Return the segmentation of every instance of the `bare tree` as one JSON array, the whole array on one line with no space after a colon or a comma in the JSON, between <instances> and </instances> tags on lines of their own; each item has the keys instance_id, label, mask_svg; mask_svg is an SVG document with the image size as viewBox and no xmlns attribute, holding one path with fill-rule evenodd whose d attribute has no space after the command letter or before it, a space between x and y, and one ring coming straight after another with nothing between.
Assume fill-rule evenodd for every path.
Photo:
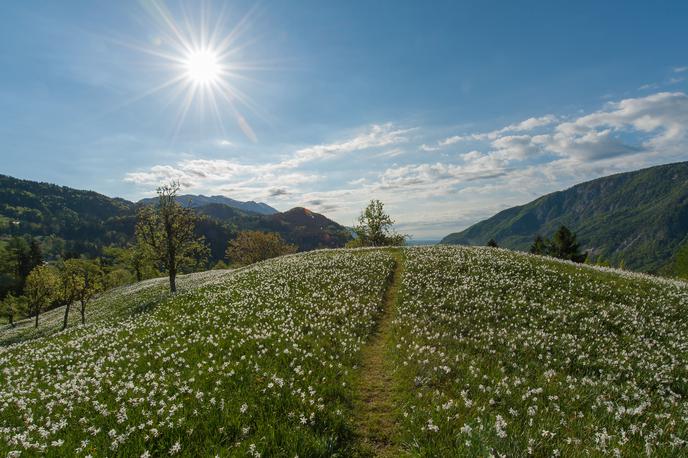
<instances>
[{"instance_id":1,"label":"bare tree","mask_svg":"<svg viewBox=\"0 0 688 458\"><path fill-rule=\"evenodd\" d=\"M158 200L156 207L144 206L139 210L136 231L138 241L149 249L152 257L167 271L169 278L170 292L176 292L176 275L183 264L193 259L198 259L207 255L207 249L202 238L195 235L196 214L189 208L183 207L175 200L181 187L177 181L157 188Z\"/></svg>"}]
</instances>

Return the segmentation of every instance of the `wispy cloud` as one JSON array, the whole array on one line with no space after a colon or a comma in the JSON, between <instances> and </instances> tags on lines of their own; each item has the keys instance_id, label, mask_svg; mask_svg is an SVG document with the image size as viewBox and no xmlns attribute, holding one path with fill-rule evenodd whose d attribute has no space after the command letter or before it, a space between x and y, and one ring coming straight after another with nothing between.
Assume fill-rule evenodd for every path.
<instances>
[{"instance_id":1,"label":"wispy cloud","mask_svg":"<svg viewBox=\"0 0 688 458\"><path fill-rule=\"evenodd\" d=\"M462 135L456 135L448 137L438 141L435 147L424 145L426 151L434 151L450 145L465 141L477 141L494 140L506 133L514 133L531 131L537 128L553 124L557 121L557 117L553 115L549 114L541 117L532 117L517 123L511 124L499 129L488 132Z\"/></svg>"},{"instance_id":2,"label":"wispy cloud","mask_svg":"<svg viewBox=\"0 0 688 458\"><path fill-rule=\"evenodd\" d=\"M155 165L146 170L128 172L123 180L152 189L165 181L176 180L188 191L218 189L225 185L232 182L232 190L242 196L249 192L255 193L249 198L283 198L299 191L294 187L306 183L313 183L321 178L318 174L290 171L311 162L335 158L354 152L397 145L408 141L407 134L414 129L400 129L389 123L372 125L350 138L342 141L316 145L299 149L291 156L281 161L250 164L221 159L190 159L179 161L172 165ZM404 153L399 149L393 148L379 153L379 157L393 157Z\"/></svg>"},{"instance_id":3,"label":"wispy cloud","mask_svg":"<svg viewBox=\"0 0 688 458\"><path fill-rule=\"evenodd\" d=\"M343 154L373 148L394 145L407 142L408 140L407 134L414 129L400 129L389 123L380 125L376 124L371 126L367 131L359 134L345 141L326 144L315 145L298 150L295 154L293 158L285 162L288 166L296 166L300 164L318 159L330 158Z\"/></svg>"},{"instance_id":4,"label":"wispy cloud","mask_svg":"<svg viewBox=\"0 0 688 458\"><path fill-rule=\"evenodd\" d=\"M383 199L399 223L422 232L431 230L417 216L426 212L430 221L441 221L444 228L454 220L458 229L507 205L523 203L545 193L591 178L683 158L688 147L688 96L682 92L661 92L607 103L597 111L573 117L550 115L529 118L494 130L428 140L427 131L416 134L415 129L403 128L390 123L370 125L344 139L300 148L278 161L252 164L223 159L186 158L171 164L162 164L127 174L126 180L147 187L175 178L192 192L216 192L243 199L262 199L290 206L302 205L324 213L346 224L351 224L366 201L373 197ZM427 151L436 151L450 145L456 146L429 162ZM461 148L463 139L471 139L470 148ZM426 143L416 144L417 138L424 138Z\"/></svg>"}]
</instances>

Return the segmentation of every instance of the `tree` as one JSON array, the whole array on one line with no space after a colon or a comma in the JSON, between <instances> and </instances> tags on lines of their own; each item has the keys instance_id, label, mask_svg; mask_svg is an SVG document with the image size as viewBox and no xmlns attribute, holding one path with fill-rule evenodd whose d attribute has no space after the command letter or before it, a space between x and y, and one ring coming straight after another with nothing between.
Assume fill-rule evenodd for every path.
<instances>
[{"instance_id":1,"label":"tree","mask_svg":"<svg viewBox=\"0 0 688 458\"><path fill-rule=\"evenodd\" d=\"M489 247L498 248L498 245L495 239L491 239L487 242L487 246Z\"/></svg>"},{"instance_id":2,"label":"tree","mask_svg":"<svg viewBox=\"0 0 688 458\"><path fill-rule=\"evenodd\" d=\"M65 311L62 330L66 328L68 324L68 317L72 301L77 301L80 305L81 323L85 325L85 310L86 306L95 295L102 290L102 271L99 264L93 261L82 259L70 259L64 262L64 267L62 273L62 283L66 293L64 298L67 302L65 306Z\"/></svg>"},{"instance_id":3,"label":"tree","mask_svg":"<svg viewBox=\"0 0 688 458\"><path fill-rule=\"evenodd\" d=\"M152 256L147 246L139 242L136 242L124 248L113 246L108 246L103 249L104 259L110 268L109 270L113 270L124 267L131 271L137 282L157 276L158 273L151 259Z\"/></svg>"},{"instance_id":4,"label":"tree","mask_svg":"<svg viewBox=\"0 0 688 458\"><path fill-rule=\"evenodd\" d=\"M541 255L549 255L549 245L548 241L538 234L535 238L533 243L530 248L530 252L534 254Z\"/></svg>"},{"instance_id":5,"label":"tree","mask_svg":"<svg viewBox=\"0 0 688 458\"><path fill-rule=\"evenodd\" d=\"M31 312L35 317L35 327L38 328L38 318L41 311L48 306L55 299L59 292L60 280L58 275L52 267L42 265L33 269L26 279L26 285L25 289Z\"/></svg>"},{"instance_id":6,"label":"tree","mask_svg":"<svg viewBox=\"0 0 688 458\"><path fill-rule=\"evenodd\" d=\"M0 310L3 315L7 318L9 323L12 327L16 327L15 321L15 317L19 316L26 313L27 303L25 296L15 296L10 292L0 304Z\"/></svg>"},{"instance_id":7,"label":"tree","mask_svg":"<svg viewBox=\"0 0 688 458\"><path fill-rule=\"evenodd\" d=\"M9 240L6 250L6 260L5 269L7 274L11 275L13 284L10 289L14 291L15 295L20 295L24 290L26 279L30 272L37 266L42 265L42 257L40 245L36 240L32 238L28 240L24 237L14 236Z\"/></svg>"},{"instance_id":8,"label":"tree","mask_svg":"<svg viewBox=\"0 0 688 458\"><path fill-rule=\"evenodd\" d=\"M576 235L571 232L566 226L562 225L553 236L550 246L550 255L561 259L570 260L579 263L584 262L587 256L587 253L580 253L580 246L576 239Z\"/></svg>"},{"instance_id":9,"label":"tree","mask_svg":"<svg viewBox=\"0 0 688 458\"><path fill-rule=\"evenodd\" d=\"M150 250L151 255L168 273L171 292L176 292L176 276L182 265L190 261L198 261L203 255L207 256L207 248L204 244L203 238L195 235L195 228L196 216L190 208L183 207L175 200L180 187L178 181L157 188L158 200L156 207L144 206L139 210L136 231L138 241Z\"/></svg>"},{"instance_id":10,"label":"tree","mask_svg":"<svg viewBox=\"0 0 688 458\"><path fill-rule=\"evenodd\" d=\"M407 235L397 234L393 229L394 222L391 218L384 210L384 204L378 200L371 200L367 207L364 209L358 219L358 225L354 227L356 238L347 244L347 247L368 246L393 246L404 245Z\"/></svg>"},{"instance_id":11,"label":"tree","mask_svg":"<svg viewBox=\"0 0 688 458\"><path fill-rule=\"evenodd\" d=\"M242 265L246 265L267 259L297 252L297 247L291 244L287 244L278 233L271 232L249 231L245 231L239 233L236 239L229 242L226 252L226 257L235 262Z\"/></svg>"}]
</instances>

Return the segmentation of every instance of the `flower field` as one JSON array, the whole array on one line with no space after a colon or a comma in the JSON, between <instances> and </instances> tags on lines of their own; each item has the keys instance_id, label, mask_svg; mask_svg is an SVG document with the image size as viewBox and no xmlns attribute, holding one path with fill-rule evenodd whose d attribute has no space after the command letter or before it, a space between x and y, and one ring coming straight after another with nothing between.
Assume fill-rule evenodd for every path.
<instances>
[{"instance_id":1,"label":"flower field","mask_svg":"<svg viewBox=\"0 0 688 458\"><path fill-rule=\"evenodd\" d=\"M397 250L327 250L278 258L234 271L217 271L189 275L180 280L181 294L166 295L162 278L107 292L92 303L87 324L58 332L60 310L43 314L38 334L26 326L0 330L0 456L290 456L360 456L384 450L385 456L688 456L688 284L609 269L590 267L497 249L438 246ZM367 402L363 426L357 412ZM375 442L379 433L393 442Z\"/></svg>"},{"instance_id":2,"label":"flower field","mask_svg":"<svg viewBox=\"0 0 688 458\"><path fill-rule=\"evenodd\" d=\"M235 272L209 276L201 286L173 297L168 297L151 310L120 321L105 319L50 336L0 348L0 456L238 456L330 456L336 452L345 454L354 445L351 423L353 369L373 324L394 262L389 254L379 251L339 251L311 253L277 259Z\"/></svg>"},{"instance_id":3,"label":"flower field","mask_svg":"<svg viewBox=\"0 0 688 458\"><path fill-rule=\"evenodd\" d=\"M86 309L86 316L87 324L98 323L106 320L119 321L133 314L145 311L169 296L168 282L167 278L154 278L131 285L114 288L104 292L89 303ZM64 305L40 314L40 325L38 329L34 329L34 322L31 317L17 322L17 326L13 328L8 324L0 326L0 345L5 345L51 335L62 329L64 313ZM201 287L210 282L217 281L231 273L226 270L213 270L205 272L201 272L177 276L180 290L188 291ZM73 310L69 317L69 326L74 327L80 324L79 311Z\"/></svg>"},{"instance_id":4,"label":"flower field","mask_svg":"<svg viewBox=\"0 0 688 458\"><path fill-rule=\"evenodd\" d=\"M489 248L432 247L406 250L406 262L395 323L394 351L397 372L401 442L415 456L687 456L688 428L688 284L582 266Z\"/></svg>"}]
</instances>

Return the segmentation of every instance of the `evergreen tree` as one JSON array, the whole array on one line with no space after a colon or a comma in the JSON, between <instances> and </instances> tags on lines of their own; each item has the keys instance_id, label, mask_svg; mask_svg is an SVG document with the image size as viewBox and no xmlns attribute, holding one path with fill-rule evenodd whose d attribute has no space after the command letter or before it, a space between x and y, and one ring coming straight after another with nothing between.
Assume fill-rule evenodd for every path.
<instances>
[{"instance_id":1,"label":"evergreen tree","mask_svg":"<svg viewBox=\"0 0 688 458\"><path fill-rule=\"evenodd\" d=\"M571 232L566 226L562 225L553 236L550 246L550 255L562 259L569 260L580 263L584 262L587 256L587 253L580 253L580 246L576 239L576 235Z\"/></svg>"},{"instance_id":2,"label":"evergreen tree","mask_svg":"<svg viewBox=\"0 0 688 458\"><path fill-rule=\"evenodd\" d=\"M540 255L549 255L549 245L546 239L539 235L538 234L535 238L533 243L530 248L530 253Z\"/></svg>"},{"instance_id":3,"label":"evergreen tree","mask_svg":"<svg viewBox=\"0 0 688 458\"><path fill-rule=\"evenodd\" d=\"M8 320L11 327L16 327L15 319L20 316L26 313L26 298L22 296L15 296L10 292L0 303L0 311Z\"/></svg>"},{"instance_id":4,"label":"evergreen tree","mask_svg":"<svg viewBox=\"0 0 688 458\"><path fill-rule=\"evenodd\" d=\"M496 243L495 239L490 239L487 243L488 244L485 246L496 248L498 247L497 241Z\"/></svg>"}]
</instances>

